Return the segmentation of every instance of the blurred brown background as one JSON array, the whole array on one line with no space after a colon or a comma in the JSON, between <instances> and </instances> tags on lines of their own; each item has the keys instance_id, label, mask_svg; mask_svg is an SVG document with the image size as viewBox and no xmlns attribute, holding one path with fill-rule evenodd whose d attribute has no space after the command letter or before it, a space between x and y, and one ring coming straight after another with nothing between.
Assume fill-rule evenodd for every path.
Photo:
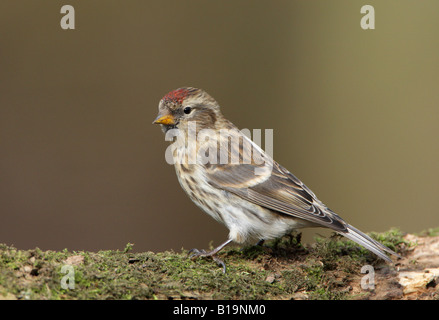
<instances>
[{"instance_id":1,"label":"blurred brown background","mask_svg":"<svg viewBox=\"0 0 439 320\"><path fill-rule=\"evenodd\" d=\"M384 231L394 226L408 232L416 232L439 225L437 205L439 185L439 1L292 1L205 1L201 0L113 1L23 1L1 0L0 5L0 242L23 248L86 250L123 249L127 242L134 242L136 251L207 247L211 240L214 245L225 240L228 231L194 206L179 187L173 168L165 162L164 153L168 145L160 129L150 123L156 117L158 101L169 91L184 85L204 88L220 103L224 114L241 128L274 129L274 157L308 185L322 201L352 224L364 231ZM360 29L360 8L366 4L374 5L376 13L376 30ZM60 10L63 4L73 5L76 11L76 30L62 30ZM312 239L316 230L305 231L306 239Z\"/></svg>"}]
</instances>

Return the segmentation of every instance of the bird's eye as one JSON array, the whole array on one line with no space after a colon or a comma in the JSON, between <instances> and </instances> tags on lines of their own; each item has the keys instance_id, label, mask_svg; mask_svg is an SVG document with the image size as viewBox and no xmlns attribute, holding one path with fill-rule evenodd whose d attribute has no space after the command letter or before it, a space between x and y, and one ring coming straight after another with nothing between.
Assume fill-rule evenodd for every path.
<instances>
[{"instance_id":1,"label":"bird's eye","mask_svg":"<svg viewBox=\"0 0 439 320\"><path fill-rule=\"evenodd\" d=\"M183 108L185 109L183 110L185 114L189 114L191 111L192 110L191 107L185 107L187 108Z\"/></svg>"}]
</instances>

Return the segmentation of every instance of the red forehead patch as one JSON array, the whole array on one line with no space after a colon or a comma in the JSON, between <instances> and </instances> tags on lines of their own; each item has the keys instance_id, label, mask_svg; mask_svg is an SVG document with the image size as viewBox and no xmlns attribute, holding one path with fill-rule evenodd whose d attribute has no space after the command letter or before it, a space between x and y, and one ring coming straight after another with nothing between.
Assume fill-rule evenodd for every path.
<instances>
[{"instance_id":1,"label":"red forehead patch","mask_svg":"<svg viewBox=\"0 0 439 320\"><path fill-rule=\"evenodd\" d=\"M164 100L173 101L178 103L181 104L191 91L186 88L181 88L170 92L163 97L162 100Z\"/></svg>"}]
</instances>

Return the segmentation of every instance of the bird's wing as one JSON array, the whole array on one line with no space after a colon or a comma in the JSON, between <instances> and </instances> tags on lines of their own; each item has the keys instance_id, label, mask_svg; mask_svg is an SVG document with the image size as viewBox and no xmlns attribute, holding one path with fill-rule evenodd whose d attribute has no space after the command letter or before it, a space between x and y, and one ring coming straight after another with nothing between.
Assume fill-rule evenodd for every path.
<instances>
[{"instance_id":1,"label":"bird's wing","mask_svg":"<svg viewBox=\"0 0 439 320\"><path fill-rule=\"evenodd\" d=\"M277 163L249 139L246 137L241 140L247 142L247 148L245 143L233 144L228 149L229 156L238 154L241 160L248 160L248 156L251 152L250 161L222 163L218 160L215 164L209 163L205 164L205 177L212 186L236 195L248 201L284 215L302 219L310 222L317 226L327 227L365 247L387 261L392 262L385 252L398 256L398 254L347 223L335 213L325 206L308 187L286 169ZM227 139L221 139L220 144L229 146Z\"/></svg>"},{"instance_id":2,"label":"bird's wing","mask_svg":"<svg viewBox=\"0 0 439 320\"><path fill-rule=\"evenodd\" d=\"M261 153L260 156L266 162L257 164L253 161L248 164L210 164L206 166L206 177L210 184L217 188L230 192L246 200L261 206L280 213L305 220L314 223L318 226L323 226L328 227L336 231L345 231L347 224L337 215L330 210L322 203L317 199L313 192L291 173L273 160L266 153Z\"/></svg>"}]
</instances>

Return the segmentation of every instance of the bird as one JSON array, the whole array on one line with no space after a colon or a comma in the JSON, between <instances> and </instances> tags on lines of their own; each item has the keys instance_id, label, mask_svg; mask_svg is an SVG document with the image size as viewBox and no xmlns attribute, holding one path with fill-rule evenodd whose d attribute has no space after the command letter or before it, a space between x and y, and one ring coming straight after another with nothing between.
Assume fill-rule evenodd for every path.
<instances>
[{"instance_id":1,"label":"bird","mask_svg":"<svg viewBox=\"0 0 439 320\"><path fill-rule=\"evenodd\" d=\"M399 257L395 252L348 223L319 200L313 192L300 180L266 153L231 122L224 117L216 100L204 90L192 87L181 87L166 94L159 102L158 114L152 124L159 124L170 144L167 160L174 165L179 183L191 200L200 208L213 218L227 227L229 231L228 239L211 251L193 249L189 251L191 259L202 257L211 257L226 273L226 264L216 255L231 242L243 245L279 238L295 230L310 227L324 227L342 235L369 250L387 262L393 262L386 253Z\"/></svg>"}]
</instances>

